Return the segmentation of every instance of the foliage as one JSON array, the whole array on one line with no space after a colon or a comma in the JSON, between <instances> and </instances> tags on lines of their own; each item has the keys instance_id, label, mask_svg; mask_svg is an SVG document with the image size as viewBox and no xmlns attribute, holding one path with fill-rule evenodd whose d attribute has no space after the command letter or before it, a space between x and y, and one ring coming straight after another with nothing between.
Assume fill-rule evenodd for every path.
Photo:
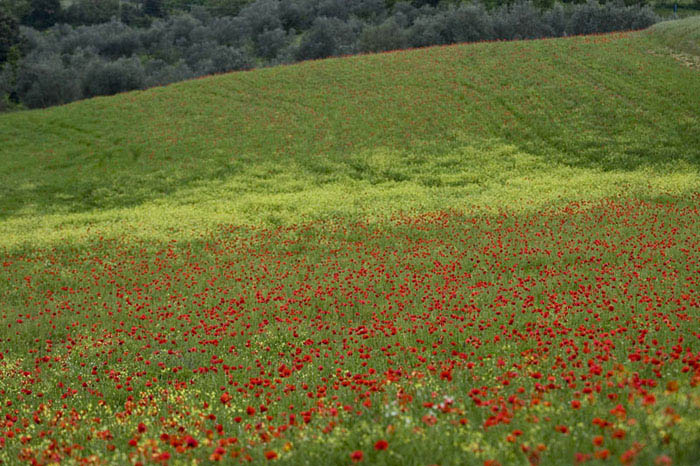
<instances>
[{"instance_id":1,"label":"foliage","mask_svg":"<svg viewBox=\"0 0 700 466\"><path fill-rule=\"evenodd\" d=\"M394 18L390 18L381 24L376 26L368 26L362 32L359 39L359 50L363 52L378 52L402 49L406 47L406 40L404 31Z\"/></svg>"},{"instance_id":2,"label":"foliage","mask_svg":"<svg viewBox=\"0 0 700 466\"><path fill-rule=\"evenodd\" d=\"M13 17L18 20L20 20L28 15L31 7L30 4L30 0L0 0L0 11Z\"/></svg>"},{"instance_id":3,"label":"foliage","mask_svg":"<svg viewBox=\"0 0 700 466\"><path fill-rule=\"evenodd\" d=\"M59 21L61 14L61 6L59 0L30 0L29 6L30 5L28 14L22 19L23 24L39 29L45 29L55 24Z\"/></svg>"},{"instance_id":4,"label":"foliage","mask_svg":"<svg viewBox=\"0 0 700 466\"><path fill-rule=\"evenodd\" d=\"M540 12L533 3L515 3L511 5L499 7L498 12L494 20L494 31L497 37L501 37L509 40L542 38L552 35L553 31L545 21L548 17ZM594 23L588 23L589 28L595 28Z\"/></svg>"},{"instance_id":5,"label":"foliage","mask_svg":"<svg viewBox=\"0 0 700 466\"><path fill-rule=\"evenodd\" d=\"M108 22L114 17L120 17L120 0L77 0L70 5L63 13L63 21L69 24L78 25L87 25L98 24Z\"/></svg>"},{"instance_id":6,"label":"foliage","mask_svg":"<svg viewBox=\"0 0 700 466\"><path fill-rule=\"evenodd\" d=\"M148 16L155 17L160 17L164 15L162 0L143 0L143 13Z\"/></svg>"},{"instance_id":7,"label":"foliage","mask_svg":"<svg viewBox=\"0 0 700 466\"><path fill-rule=\"evenodd\" d=\"M592 24L602 32L608 32L623 29L638 29L646 27L654 21L655 14L648 8L637 9L635 6L621 7L612 3L607 3L603 5L599 5L593 1L589 1L575 10L571 17L569 30L573 34L584 34L589 33Z\"/></svg>"},{"instance_id":8,"label":"foliage","mask_svg":"<svg viewBox=\"0 0 700 466\"><path fill-rule=\"evenodd\" d=\"M54 55L36 56L31 60L24 60L19 68L15 89L21 102L31 108L52 106L67 103L77 99L82 95L79 88L80 80L73 69L65 66L58 56Z\"/></svg>"},{"instance_id":9,"label":"foliage","mask_svg":"<svg viewBox=\"0 0 700 466\"><path fill-rule=\"evenodd\" d=\"M464 5L463 4L456 8L449 9L445 17L448 43L474 42L482 40L489 40L495 37L495 32L493 28L494 18L486 13L482 4L478 3L472 3Z\"/></svg>"},{"instance_id":10,"label":"foliage","mask_svg":"<svg viewBox=\"0 0 700 466\"><path fill-rule=\"evenodd\" d=\"M296 60L303 60L325 58L337 54L338 40L338 34L345 24L343 21L337 18L330 18L325 16L316 19L308 32L304 35L296 52Z\"/></svg>"},{"instance_id":11,"label":"foliage","mask_svg":"<svg viewBox=\"0 0 700 466\"><path fill-rule=\"evenodd\" d=\"M16 19L9 14L0 10L0 67L6 61L12 47L19 43L20 39L19 25Z\"/></svg>"},{"instance_id":12,"label":"foliage","mask_svg":"<svg viewBox=\"0 0 700 466\"><path fill-rule=\"evenodd\" d=\"M135 58L120 58L114 61L108 61L96 60L89 64L86 69L83 81L83 93L86 97L90 97L100 95L110 95L143 87L146 79L143 68L139 60Z\"/></svg>"},{"instance_id":13,"label":"foliage","mask_svg":"<svg viewBox=\"0 0 700 466\"><path fill-rule=\"evenodd\" d=\"M251 0L208 0L202 4L215 15L220 16L236 16L247 4L251 3Z\"/></svg>"}]
</instances>

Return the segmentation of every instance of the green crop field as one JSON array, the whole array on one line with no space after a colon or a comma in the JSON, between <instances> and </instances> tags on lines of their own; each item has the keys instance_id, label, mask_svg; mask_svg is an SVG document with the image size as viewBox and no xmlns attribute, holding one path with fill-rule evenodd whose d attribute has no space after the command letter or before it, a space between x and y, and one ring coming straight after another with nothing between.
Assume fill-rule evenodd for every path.
<instances>
[{"instance_id":1,"label":"green crop field","mask_svg":"<svg viewBox=\"0 0 700 466\"><path fill-rule=\"evenodd\" d=\"M467 44L324 60L222 75L41 110L0 115L0 416L0 463L181 464L248 461L293 464L624 464L691 465L700 463L700 19L690 17L634 32L542 40Z\"/></svg>"}]
</instances>

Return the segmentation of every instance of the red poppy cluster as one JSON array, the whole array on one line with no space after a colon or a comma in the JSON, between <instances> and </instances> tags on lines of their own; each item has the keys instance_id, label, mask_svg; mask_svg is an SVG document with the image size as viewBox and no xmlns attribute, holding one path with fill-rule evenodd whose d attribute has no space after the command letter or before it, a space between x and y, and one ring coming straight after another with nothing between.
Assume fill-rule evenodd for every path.
<instances>
[{"instance_id":1,"label":"red poppy cluster","mask_svg":"<svg viewBox=\"0 0 700 466\"><path fill-rule=\"evenodd\" d=\"M33 463L123 461L165 464L175 460L280 461L317 456L339 462L372 462L382 455L447 462L550 464L564 455L571 463L613 458L624 463L690 461L697 432L674 429L694 421L700 402L700 229L697 196L686 203L611 200L593 204L574 204L530 214L481 211L465 214L446 212L392 218L381 224L333 220L272 230L225 228L189 243L154 244L134 241L100 240L81 250L55 249L2 255L0 266L3 337L0 341L1 461Z\"/></svg>"}]
</instances>

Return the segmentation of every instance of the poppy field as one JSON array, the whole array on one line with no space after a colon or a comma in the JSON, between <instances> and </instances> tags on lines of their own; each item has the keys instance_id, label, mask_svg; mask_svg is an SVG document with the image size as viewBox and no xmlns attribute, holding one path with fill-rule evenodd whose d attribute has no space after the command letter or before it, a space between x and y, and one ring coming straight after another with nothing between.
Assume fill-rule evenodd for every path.
<instances>
[{"instance_id":1,"label":"poppy field","mask_svg":"<svg viewBox=\"0 0 700 466\"><path fill-rule=\"evenodd\" d=\"M547 464L612 462L626 464L695 464L700 458L700 205L697 195L687 205L622 199L583 203L521 215L491 212L426 214L414 217L396 216L380 228L364 223L327 222L273 229L222 229L191 243L172 242L155 251L145 244L96 241L83 251L53 249L6 257L0 270L3 293L0 393L3 397L0 460L46 464L58 462L172 464L272 460L287 464Z\"/></svg>"},{"instance_id":2,"label":"poppy field","mask_svg":"<svg viewBox=\"0 0 700 466\"><path fill-rule=\"evenodd\" d=\"M557 465L561 464L700 465L700 78L691 56L700 44L700 19L692 18L635 32L550 40L471 44L326 60L219 76L36 111L0 114L0 464L198 464Z\"/></svg>"}]
</instances>

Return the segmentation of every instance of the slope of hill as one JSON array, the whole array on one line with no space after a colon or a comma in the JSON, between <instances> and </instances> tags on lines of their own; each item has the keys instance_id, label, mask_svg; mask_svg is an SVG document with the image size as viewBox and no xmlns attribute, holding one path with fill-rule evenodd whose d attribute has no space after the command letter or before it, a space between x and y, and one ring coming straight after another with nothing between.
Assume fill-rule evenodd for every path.
<instances>
[{"instance_id":1,"label":"slope of hill","mask_svg":"<svg viewBox=\"0 0 700 466\"><path fill-rule=\"evenodd\" d=\"M390 211L421 211L482 205L506 207L521 199L524 206L574 198L594 199L622 192L649 196L698 190L700 81L697 69L680 65L667 50L676 37L684 52L695 50L700 21L691 19L660 24L648 31L550 40L459 45L310 62L290 66L229 74L43 110L0 115L0 234L2 245L51 244L64 238L78 239L89 229L111 236L130 233L158 239L174 234L184 237L218 224L286 224L333 216L380 217Z\"/></svg>"},{"instance_id":2,"label":"slope of hill","mask_svg":"<svg viewBox=\"0 0 700 466\"><path fill-rule=\"evenodd\" d=\"M656 25L650 30L656 41L662 43L672 50L700 57L700 21L697 16L677 21L669 21L660 23Z\"/></svg>"}]
</instances>

